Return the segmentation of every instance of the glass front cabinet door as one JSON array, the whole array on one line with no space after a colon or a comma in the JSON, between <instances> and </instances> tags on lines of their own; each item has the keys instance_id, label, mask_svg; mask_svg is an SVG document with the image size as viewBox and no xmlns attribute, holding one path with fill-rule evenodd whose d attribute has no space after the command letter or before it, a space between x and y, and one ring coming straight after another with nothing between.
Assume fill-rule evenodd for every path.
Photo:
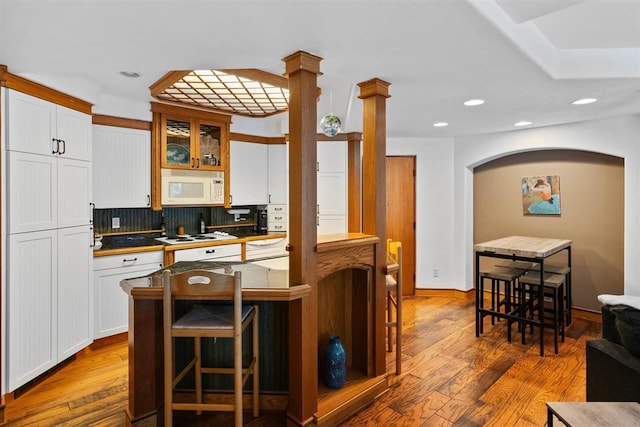
<instances>
[{"instance_id":1,"label":"glass front cabinet door","mask_svg":"<svg viewBox=\"0 0 640 427\"><path fill-rule=\"evenodd\" d=\"M188 118L166 114L162 114L161 127L162 135L160 139L161 145L161 168L200 170L213 170L224 171L228 169L228 123L202 118Z\"/></svg>"}]
</instances>

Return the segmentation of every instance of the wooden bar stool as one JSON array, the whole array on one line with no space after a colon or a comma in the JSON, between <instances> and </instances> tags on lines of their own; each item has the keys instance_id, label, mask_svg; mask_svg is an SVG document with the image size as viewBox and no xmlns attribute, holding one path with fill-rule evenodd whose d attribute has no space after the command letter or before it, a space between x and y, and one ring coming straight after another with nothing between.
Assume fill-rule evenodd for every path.
<instances>
[{"instance_id":1,"label":"wooden bar stool","mask_svg":"<svg viewBox=\"0 0 640 427\"><path fill-rule=\"evenodd\" d=\"M389 259L393 262L387 266L386 273L386 284L387 320L386 324L387 328L387 348L388 352L393 351L392 329L396 328L396 374L401 375L402 321L402 246L400 242L387 239L387 251ZM395 320L392 312L395 308Z\"/></svg>"},{"instance_id":2,"label":"wooden bar stool","mask_svg":"<svg viewBox=\"0 0 640 427\"><path fill-rule=\"evenodd\" d=\"M540 315L545 327L552 327L554 331L554 350L557 355L558 352L558 334L560 334L563 342L565 341L564 290L565 276L560 274L548 273L543 273L543 295L537 295L537 291L540 280L539 267L537 271L531 270L520 277L519 282L524 287L529 287L523 291L535 298L543 298L543 311ZM533 303L529 305L532 318L535 314L537 304ZM551 312L551 323L547 323L547 318L545 313ZM546 305L547 301L551 303L551 308L547 310ZM524 340L524 330L523 332L523 342Z\"/></svg>"},{"instance_id":3,"label":"wooden bar stool","mask_svg":"<svg viewBox=\"0 0 640 427\"><path fill-rule=\"evenodd\" d=\"M202 270L194 270L172 275L168 269L163 274L164 390L164 406L165 426L173 426L173 410L195 410L199 414L203 411L235 411L235 426L243 426L243 387L249 376L253 376L253 417L259 416L259 377L258 306L242 305L241 288L241 273L237 272L233 275L218 274ZM233 368L225 368L202 366L201 338L227 338L233 340ZM234 375L234 403L203 403L202 374L217 374ZM194 358L175 375L174 339L178 337L192 337L194 345ZM195 402L178 403L174 401L174 388L192 368L195 372ZM248 367L242 368L242 333L250 324L252 328L252 355ZM176 300L184 300L195 303L185 314L176 316ZM211 300L232 300L232 305L212 305Z\"/></svg>"}]
</instances>

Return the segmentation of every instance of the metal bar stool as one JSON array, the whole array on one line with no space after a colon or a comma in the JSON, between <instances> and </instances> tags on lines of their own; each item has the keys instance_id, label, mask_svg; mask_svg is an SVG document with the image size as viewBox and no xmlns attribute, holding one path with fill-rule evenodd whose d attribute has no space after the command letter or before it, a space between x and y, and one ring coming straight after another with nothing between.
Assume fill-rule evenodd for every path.
<instances>
[{"instance_id":1,"label":"metal bar stool","mask_svg":"<svg viewBox=\"0 0 640 427\"><path fill-rule=\"evenodd\" d=\"M558 334L560 334L563 342L565 341L564 292L565 275L544 272L543 276L543 290L542 295L537 295L537 287L540 282L539 270L530 270L519 278L520 285L524 288L523 293L533 296L532 300L539 298L543 298L543 313L539 313L545 327L552 327L554 331L554 350L557 355L558 351ZM531 316L534 316L537 304L532 304L522 306L531 310ZM547 323L547 318L545 313L551 312L551 323ZM545 307L547 302L551 302L551 308L550 310ZM524 341L524 330L523 332L523 343Z\"/></svg>"},{"instance_id":2,"label":"metal bar stool","mask_svg":"<svg viewBox=\"0 0 640 427\"><path fill-rule=\"evenodd\" d=\"M565 325L568 326L571 324L571 299L572 295L571 290L571 268L566 265L560 265L545 263L544 268L545 273L550 273L559 274L565 276L565 293L564 297L565 317ZM534 271L539 271L540 267L539 264L534 264L530 269Z\"/></svg>"},{"instance_id":3,"label":"metal bar stool","mask_svg":"<svg viewBox=\"0 0 640 427\"><path fill-rule=\"evenodd\" d=\"M491 311L501 312L501 307L505 306L505 313L509 314L513 314L517 312L519 304L515 296L514 291L517 287L517 281L520 276L525 273L525 270L517 268L512 268L497 266L480 272L480 278L479 307L484 310L484 280L487 279L491 280ZM481 314L480 333L483 333L483 327L482 316L491 315L491 324L494 325L496 316L488 313ZM508 320L507 338L511 343L511 328L512 320ZM500 287L501 283L504 284L504 297L501 299Z\"/></svg>"}]
</instances>

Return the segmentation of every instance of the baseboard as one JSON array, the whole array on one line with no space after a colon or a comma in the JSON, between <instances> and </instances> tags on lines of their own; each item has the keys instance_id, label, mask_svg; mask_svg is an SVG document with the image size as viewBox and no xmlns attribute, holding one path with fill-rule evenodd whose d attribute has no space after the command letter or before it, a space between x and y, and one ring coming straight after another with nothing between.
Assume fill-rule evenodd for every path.
<instances>
[{"instance_id":1,"label":"baseboard","mask_svg":"<svg viewBox=\"0 0 640 427\"><path fill-rule=\"evenodd\" d=\"M415 296L428 297L443 297L447 298L468 299L475 297L475 289L471 289L466 291L462 290L454 289L415 289Z\"/></svg>"}]
</instances>

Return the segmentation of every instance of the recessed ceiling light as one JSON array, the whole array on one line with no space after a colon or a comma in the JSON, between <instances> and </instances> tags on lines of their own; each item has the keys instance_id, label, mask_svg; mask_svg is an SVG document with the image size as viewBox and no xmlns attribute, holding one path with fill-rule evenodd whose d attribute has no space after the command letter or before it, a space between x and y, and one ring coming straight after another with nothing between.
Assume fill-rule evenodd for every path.
<instances>
[{"instance_id":1,"label":"recessed ceiling light","mask_svg":"<svg viewBox=\"0 0 640 427\"><path fill-rule=\"evenodd\" d=\"M433 124L433 127L444 127L448 126L448 123L446 122L437 122Z\"/></svg>"},{"instance_id":2,"label":"recessed ceiling light","mask_svg":"<svg viewBox=\"0 0 640 427\"><path fill-rule=\"evenodd\" d=\"M467 106L477 106L483 104L485 101L481 99L472 99L465 101L463 104Z\"/></svg>"},{"instance_id":3,"label":"recessed ceiling light","mask_svg":"<svg viewBox=\"0 0 640 427\"><path fill-rule=\"evenodd\" d=\"M583 105L593 103L597 101L597 99L595 98L584 98L572 102L573 105Z\"/></svg>"},{"instance_id":4,"label":"recessed ceiling light","mask_svg":"<svg viewBox=\"0 0 640 427\"><path fill-rule=\"evenodd\" d=\"M125 77L132 78L137 78L141 76L141 73L130 71L120 71L120 74Z\"/></svg>"},{"instance_id":5,"label":"recessed ceiling light","mask_svg":"<svg viewBox=\"0 0 640 427\"><path fill-rule=\"evenodd\" d=\"M528 121L519 121L514 124L514 126L527 126L532 124L532 122Z\"/></svg>"}]
</instances>

